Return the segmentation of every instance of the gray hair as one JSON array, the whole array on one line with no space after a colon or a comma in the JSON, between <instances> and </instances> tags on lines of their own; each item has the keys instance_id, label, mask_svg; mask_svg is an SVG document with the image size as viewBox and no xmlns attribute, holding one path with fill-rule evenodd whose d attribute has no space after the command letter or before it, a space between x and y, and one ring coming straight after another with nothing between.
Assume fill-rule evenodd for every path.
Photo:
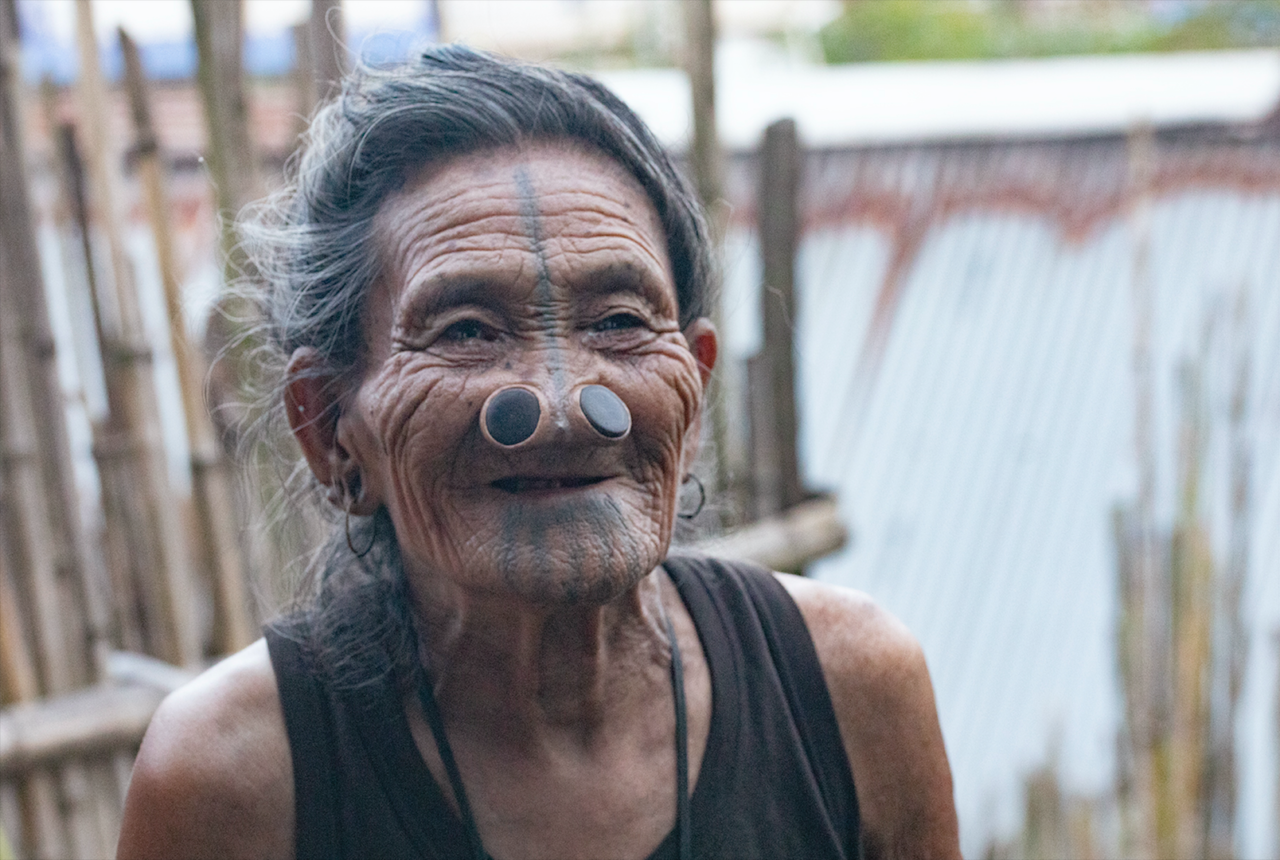
<instances>
[{"instance_id":1,"label":"gray hair","mask_svg":"<svg viewBox=\"0 0 1280 860\"><path fill-rule=\"evenodd\" d=\"M241 237L265 316L264 366L278 369L298 347L314 347L321 359L309 372L354 384L364 353L361 317L381 265L373 232L378 209L418 166L460 154L556 139L580 142L614 159L638 181L652 203L664 231L682 328L705 314L713 275L708 231L695 195L651 132L620 99L589 77L499 58L459 46L426 49L415 61L391 68L360 68L345 80L339 95L314 116L300 156L290 162L286 186L241 220ZM339 687L359 687L391 671L404 686L420 680L412 618L394 532L385 509L370 517L351 521L317 557L319 583L312 602L274 626L304 641L319 665ZM280 428L284 374L277 371L264 428ZM348 549L353 533L356 544L370 548L358 558Z\"/></svg>"},{"instance_id":2,"label":"gray hair","mask_svg":"<svg viewBox=\"0 0 1280 860\"><path fill-rule=\"evenodd\" d=\"M711 270L707 229L694 193L650 131L622 101L590 77L502 59L459 46L426 49L415 61L394 68L362 68L346 80L339 95L313 118L301 157L292 163L289 183L241 228L246 250L266 289L270 342L286 357L301 345L316 348L328 374L340 376L357 368L363 351L360 322L365 296L379 272L380 260L371 235L379 208L417 166L454 155L537 140L566 139L584 143L615 159L640 183L654 206L666 237L682 328L705 313Z\"/></svg>"}]
</instances>

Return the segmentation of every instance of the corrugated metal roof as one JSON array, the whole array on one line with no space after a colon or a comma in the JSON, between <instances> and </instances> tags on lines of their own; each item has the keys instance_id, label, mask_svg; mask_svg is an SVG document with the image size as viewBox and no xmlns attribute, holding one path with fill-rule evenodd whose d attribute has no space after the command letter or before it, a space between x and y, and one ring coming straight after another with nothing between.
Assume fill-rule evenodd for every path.
<instances>
[{"instance_id":1,"label":"corrugated metal roof","mask_svg":"<svg viewBox=\"0 0 1280 860\"><path fill-rule=\"evenodd\" d=\"M866 590L907 623L920 638L930 663L955 777L966 854L978 854L990 833L1014 827L1020 775L1046 759L1057 742L1067 784L1094 793L1109 785L1121 712L1113 648L1116 586L1110 511L1135 496L1133 332L1136 233L1127 214L1126 141L1115 138L1078 143L918 146L811 153L806 174L808 223L798 263L802 459L811 486L836 489L855 539L850 549L815 566L816 577ZM1205 460L1204 510L1220 561L1225 560L1229 501L1225 431L1232 348L1245 336L1253 353L1248 429L1253 442L1253 536L1246 601L1252 644L1239 732L1243 857L1271 851L1277 751L1271 721L1276 656L1265 635L1280 626L1280 168L1274 145L1172 140L1160 145L1148 226L1159 520L1167 525L1173 513L1177 427L1176 366L1198 355L1208 326L1206 375L1214 429ZM749 200L739 198L729 255L726 291L728 351L740 357L756 349L757 268ZM740 159L731 184L740 196L749 186L751 164ZM1231 310L1242 295L1249 310L1238 324Z\"/></svg>"}]
</instances>

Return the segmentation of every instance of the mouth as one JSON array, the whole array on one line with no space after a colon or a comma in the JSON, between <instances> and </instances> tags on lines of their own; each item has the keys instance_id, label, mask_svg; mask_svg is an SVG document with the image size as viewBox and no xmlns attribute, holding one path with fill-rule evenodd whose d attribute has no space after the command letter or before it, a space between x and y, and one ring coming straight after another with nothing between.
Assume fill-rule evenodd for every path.
<instances>
[{"instance_id":1,"label":"mouth","mask_svg":"<svg viewBox=\"0 0 1280 860\"><path fill-rule=\"evenodd\" d=\"M550 478L525 476L512 476L492 481L490 486L511 494L528 493L551 492L594 486L607 480L607 476L583 476Z\"/></svg>"}]
</instances>

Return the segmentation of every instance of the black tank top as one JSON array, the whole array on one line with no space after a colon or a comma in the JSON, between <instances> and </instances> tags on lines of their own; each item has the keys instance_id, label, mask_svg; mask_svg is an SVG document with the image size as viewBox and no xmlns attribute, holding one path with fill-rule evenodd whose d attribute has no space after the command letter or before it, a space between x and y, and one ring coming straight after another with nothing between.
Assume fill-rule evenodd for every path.
<instances>
[{"instance_id":1,"label":"black tank top","mask_svg":"<svg viewBox=\"0 0 1280 860\"><path fill-rule=\"evenodd\" d=\"M712 717L705 753L691 798L693 852L698 858L858 858L859 816L853 780L816 652L797 606L771 574L754 566L693 557L672 557L664 563L696 625L711 673ZM299 642L268 627L266 635L280 693L292 754L295 792L297 857L309 860L372 858L469 858L470 850L462 823L452 811L414 744L397 690L391 680L354 690L335 691L312 669ZM675 860L677 848L674 830L652 854L650 860Z\"/></svg>"}]
</instances>

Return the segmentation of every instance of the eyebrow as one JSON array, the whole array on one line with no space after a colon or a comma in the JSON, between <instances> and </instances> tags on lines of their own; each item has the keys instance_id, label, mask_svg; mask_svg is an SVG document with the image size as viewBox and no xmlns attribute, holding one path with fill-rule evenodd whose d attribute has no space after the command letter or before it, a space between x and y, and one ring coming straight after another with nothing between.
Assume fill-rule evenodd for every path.
<instances>
[{"instance_id":1,"label":"eyebrow","mask_svg":"<svg viewBox=\"0 0 1280 860\"><path fill-rule=\"evenodd\" d=\"M674 285L671 297L664 296L660 283L649 277L638 267L627 263L614 263L591 269L575 280L575 292L595 296L617 293L631 293L651 304L656 311L664 306L669 298L674 298Z\"/></svg>"},{"instance_id":2,"label":"eyebrow","mask_svg":"<svg viewBox=\"0 0 1280 860\"><path fill-rule=\"evenodd\" d=\"M431 280L427 289L415 290L407 303L402 307L400 315L415 319L428 318L454 308L470 305L485 307L496 311L502 309L501 289L492 279L467 275L457 276L445 275Z\"/></svg>"},{"instance_id":3,"label":"eyebrow","mask_svg":"<svg viewBox=\"0 0 1280 860\"><path fill-rule=\"evenodd\" d=\"M417 320L425 319L455 308L471 305L502 312L508 300L503 289L493 278L473 275L441 275L431 281L427 289L416 290L400 311L399 317ZM573 294L589 298L618 293L634 295L650 304L656 310L661 310L674 296L665 296L659 283L635 266L625 263L612 263L585 271L574 279Z\"/></svg>"}]
</instances>

